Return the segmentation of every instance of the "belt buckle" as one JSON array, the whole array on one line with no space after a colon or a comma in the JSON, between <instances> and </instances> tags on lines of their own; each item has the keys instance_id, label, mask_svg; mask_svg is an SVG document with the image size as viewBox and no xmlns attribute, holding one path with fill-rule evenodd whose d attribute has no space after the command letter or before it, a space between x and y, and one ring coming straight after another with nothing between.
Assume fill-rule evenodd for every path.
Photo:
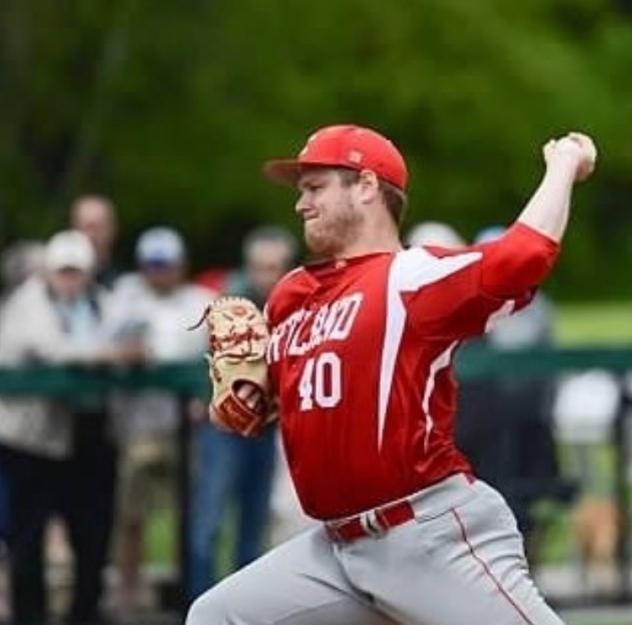
<instances>
[{"instance_id":1,"label":"belt buckle","mask_svg":"<svg viewBox=\"0 0 632 625\"><path fill-rule=\"evenodd\" d=\"M377 510L373 509L361 514L359 517L360 524L368 536L375 538L380 538L387 532L388 528L381 523L377 515Z\"/></svg>"}]
</instances>

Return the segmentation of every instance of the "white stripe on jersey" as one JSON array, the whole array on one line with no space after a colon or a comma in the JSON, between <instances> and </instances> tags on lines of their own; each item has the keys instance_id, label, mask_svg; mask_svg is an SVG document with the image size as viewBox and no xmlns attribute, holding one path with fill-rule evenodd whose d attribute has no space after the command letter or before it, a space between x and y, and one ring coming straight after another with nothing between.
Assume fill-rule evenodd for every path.
<instances>
[{"instance_id":1,"label":"white stripe on jersey","mask_svg":"<svg viewBox=\"0 0 632 625\"><path fill-rule=\"evenodd\" d=\"M485 333L490 332L496 324L500 320L505 318L513 313L516 304L515 300L508 300L489 316L485 328Z\"/></svg>"},{"instance_id":2,"label":"white stripe on jersey","mask_svg":"<svg viewBox=\"0 0 632 625\"><path fill-rule=\"evenodd\" d=\"M398 353L406 322L406 310L401 297L402 292L414 292L425 286L438 281L482 259L482 252L470 252L439 258L434 256L422 248L412 248L399 252L394 258L389 271L387 293L385 331L381 362L378 405L378 449L381 448L388 406Z\"/></svg>"},{"instance_id":3,"label":"white stripe on jersey","mask_svg":"<svg viewBox=\"0 0 632 625\"><path fill-rule=\"evenodd\" d=\"M427 451L428 447L430 434L434 426L434 420L432 417L430 409L430 400L435 387L435 383L436 377L439 371L449 366L454 348L458 345L458 341L455 341L431 363L423 396L423 409L426 416L426 424L424 440L424 451Z\"/></svg>"}]
</instances>

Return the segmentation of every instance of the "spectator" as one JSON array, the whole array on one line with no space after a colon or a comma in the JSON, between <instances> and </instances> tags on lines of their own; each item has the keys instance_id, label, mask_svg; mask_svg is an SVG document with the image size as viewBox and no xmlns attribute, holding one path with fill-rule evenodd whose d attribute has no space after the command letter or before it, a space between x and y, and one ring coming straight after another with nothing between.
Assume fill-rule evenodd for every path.
<instances>
[{"instance_id":1,"label":"spectator","mask_svg":"<svg viewBox=\"0 0 632 625\"><path fill-rule=\"evenodd\" d=\"M15 289L32 275L38 273L42 270L44 251L44 244L38 241L22 240L14 243L5 249L0 256L0 272L2 283L2 290L0 294L0 306ZM2 557L3 544L6 539L9 525L10 514L9 505L9 482L5 459L0 450L0 561Z\"/></svg>"},{"instance_id":2,"label":"spectator","mask_svg":"<svg viewBox=\"0 0 632 625\"><path fill-rule=\"evenodd\" d=\"M95 195L86 195L76 199L71 208L70 220L71 226L87 235L94 247L96 254L96 267L94 279L97 283L106 288L111 289L119 273L114 263L113 256L114 246L118 230L118 226L115 207L111 200L103 196Z\"/></svg>"},{"instance_id":3,"label":"spectator","mask_svg":"<svg viewBox=\"0 0 632 625\"><path fill-rule=\"evenodd\" d=\"M10 523L10 509L9 494L10 482L8 466L1 445L0 446L0 576L2 575L3 565L3 557L6 548L5 545L8 535Z\"/></svg>"},{"instance_id":4,"label":"spectator","mask_svg":"<svg viewBox=\"0 0 632 625\"><path fill-rule=\"evenodd\" d=\"M220 431L207 422L197 428L197 450L198 470L195 482L191 517L190 546L189 597L193 599L217 580L216 560L218 552L218 536L221 524L229 504L233 504L239 516L236 535L236 551L232 568L240 568L260 555L269 513L270 497L275 460L275 427L268 428L260 438L246 439L234 434ZM242 250L244 265L242 269L233 273L227 280L226 294L246 296L262 308L270 291L292 265L296 259L297 245L295 239L283 229L272 227L262 227L251 232L245 239Z\"/></svg>"},{"instance_id":5,"label":"spectator","mask_svg":"<svg viewBox=\"0 0 632 625\"><path fill-rule=\"evenodd\" d=\"M45 621L46 603L43 554L43 536L46 522L54 512L59 512L66 522L75 556L75 587L71 611L71 623L97 623L102 570L108 547L112 493L107 464L111 458L93 454L92 437L100 437L105 423L100 400L85 395L76 400L52 401L34 398L0 400L0 444L12 478L10 539L13 619L21 625L40 625ZM35 275L15 290L6 303L0 319L0 364L13 367L36 362L89 364L111 362L134 355L123 347L112 348L102 338L101 328L107 305L106 297L93 283L91 277L95 261L93 248L85 235L76 231L65 231L53 236L46 246L43 276Z\"/></svg>"},{"instance_id":6,"label":"spectator","mask_svg":"<svg viewBox=\"0 0 632 625\"><path fill-rule=\"evenodd\" d=\"M176 434L179 416L178 399L171 394L157 390L149 390L132 394L119 394L114 403L122 455L122 469L119 560L121 579L121 602L123 609L130 610L146 607L151 598L141 576L142 548L145 523L148 515L165 491L175 492L176 456ZM192 333L185 330L210 301L211 293L186 281L186 259L184 243L178 233L168 228L157 227L145 231L137 241L136 252L139 273L122 277L117 283L114 291L115 309L113 324L117 336L134 337L144 342L148 363L161 363L201 359L206 347L206 335L202 329Z\"/></svg>"},{"instance_id":7,"label":"spectator","mask_svg":"<svg viewBox=\"0 0 632 625\"><path fill-rule=\"evenodd\" d=\"M115 266L113 258L114 246L118 232L118 226L115 206L109 198L98 195L85 195L77 198L70 207L70 220L71 226L86 235L92 243L95 254L95 268L93 278L96 284L109 291L119 274L119 269ZM103 483L108 493L113 494L103 501L104 507L107 502L112 506L112 510L104 510L104 519L109 521L108 536L112 532L114 520L115 489L117 481L117 462L118 450L111 434L112 430L111 423L104 423L100 430L92 429L88 449L93 456L104 458L100 468ZM60 540L63 536L58 532L52 531L51 536L53 546L64 547ZM102 419L109 420L110 415L105 415L105 407L101 406ZM52 530L59 529L53 525Z\"/></svg>"},{"instance_id":8,"label":"spectator","mask_svg":"<svg viewBox=\"0 0 632 625\"><path fill-rule=\"evenodd\" d=\"M20 240L7 247L2 253L0 257L0 267L2 283L2 294L3 300L16 288L32 275L38 273L42 270L44 253L44 244L38 241L26 240Z\"/></svg>"},{"instance_id":9,"label":"spectator","mask_svg":"<svg viewBox=\"0 0 632 625\"><path fill-rule=\"evenodd\" d=\"M427 221L414 225L408 232L405 238L406 244L410 247L416 247L425 245L446 247L447 248L456 248L464 246L465 242L452 226L445 223L432 221Z\"/></svg>"}]
</instances>

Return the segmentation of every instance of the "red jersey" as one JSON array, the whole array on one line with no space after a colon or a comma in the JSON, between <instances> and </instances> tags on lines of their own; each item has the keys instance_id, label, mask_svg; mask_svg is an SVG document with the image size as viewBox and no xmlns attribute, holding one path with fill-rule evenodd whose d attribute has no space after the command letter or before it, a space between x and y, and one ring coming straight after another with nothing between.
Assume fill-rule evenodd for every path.
<instances>
[{"instance_id":1,"label":"red jersey","mask_svg":"<svg viewBox=\"0 0 632 625\"><path fill-rule=\"evenodd\" d=\"M456 387L452 372L452 359L461 340L483 333L495 319L525 305L553 265L559 247L551 240L518 222L503 238L490 243L461 249L415 248L393 253L377 253L304 267L288 274L271 293L266 310L271 333L267 356L273 387L279 398L283 440L295 487L306 514L323 520L347 516L406 496L455 473L470 470L469 464L453 443Z\"/></svg>"}]
</instances>

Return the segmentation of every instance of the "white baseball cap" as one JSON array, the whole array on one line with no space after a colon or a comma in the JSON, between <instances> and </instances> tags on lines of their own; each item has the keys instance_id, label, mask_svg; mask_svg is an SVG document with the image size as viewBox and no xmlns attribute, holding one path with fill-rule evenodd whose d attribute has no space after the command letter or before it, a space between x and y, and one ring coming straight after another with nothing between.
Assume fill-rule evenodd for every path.
<instances>
[{"instance_id":1,"label":"white baseball cap","mask_svg":"<svg viewBox=\"0 0 632 625\"><path fill-rule=\"evenodd\" d=\"M66 230L53 235L46 245L44 260L45 268L50 271L56 271L67 268L76 269L86 272L90 272L94 269L96 258L93 246L88 237L80 231L74 230Z\"/></svg>"},{"instance_id":2,"label":"white baseball cap","mask_svg":"<svg viewBox=\"0 0 632 625\"><path fill-rule=\"evenodd\" d=\"M412 247L416 247L426 245L432 245L450 248L458 248L466 244L454 228L442 222L427 221L418 224L409 231L406 237L407 244Z\"/></svg>"},{"instance_id":3,"label":"white baseball cap","mask_svg":"<svg viewBox=\"0 0 632 625\"><path fill-rule=\"evenodd\" d=\"M165 227L155 227L149 229L142 233L137 242L136 247L136 258L139 264L143 265L148 264L162 264L169 265L181 263L185 257L185 249L183 239L175 230Z\"/></svg>"},{"instance_id":4,"label":"white baseball cap","mask_svg":"<svg viewBox=\"0 0 632 625\"><path fill-rule=\"evenodd\" d=\"M498 239L506 233L507 229L505 226L499 225L492 225L494 226L489 226L483 229L477 233L474 239L475 244L489 243L490 242Z\"/></svg>"}]
</instances>

